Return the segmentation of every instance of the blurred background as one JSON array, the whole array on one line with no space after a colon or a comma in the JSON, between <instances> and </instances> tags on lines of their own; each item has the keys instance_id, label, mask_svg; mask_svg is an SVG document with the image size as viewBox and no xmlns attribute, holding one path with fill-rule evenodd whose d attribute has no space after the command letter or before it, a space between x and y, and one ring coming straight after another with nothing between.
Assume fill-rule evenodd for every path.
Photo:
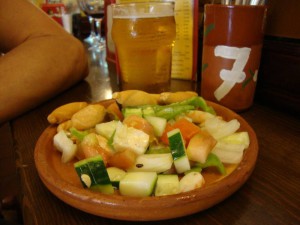
<instances>
[{"instance_id":1,"label":"blurred background","mask_svg":"<svg viewBox=\"0 0 300 225\"><path fill-rule=\"evenodd\" d=\"M268 10L265 28L265 33L258 84L256 95L257 100L267 104L271 104L283 109L291 111L296 113L300 112L300 57L300 28L299 24L300 18L300 0L266 0L266 5L268 6ZM79 10L76 0L30 0L35 4L64 26L66 30L78 38L82 40L90 34L90 25L88 19L84 13ZM201 81L201 65L202 43L202 29L204 5L210 3L219 3L223 0L189 0L192 1L198 1L198 16L199 26L197 34L199 38L198 45L198 66L197 73L198 81ZM69 19L67 23L63 24L61 14L67 14ZM102 29L102 35L105 35L105 19L104 17ZM105 0L107 5L116 0Z\"/></svg>"}]
</instances>

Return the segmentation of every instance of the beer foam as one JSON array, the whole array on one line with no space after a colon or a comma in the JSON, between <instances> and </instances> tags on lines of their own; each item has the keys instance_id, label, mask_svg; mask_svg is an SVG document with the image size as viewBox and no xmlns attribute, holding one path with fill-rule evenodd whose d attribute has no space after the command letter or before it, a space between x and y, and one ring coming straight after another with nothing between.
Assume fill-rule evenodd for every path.
<instances>
[{"instance_id":1,"label":"beer foam","mask_svg":"<svg viewBox=\"0 0 300 225\"><path fill-rule=\"evenodd\" d=\"M174 14L149 14L145 15L146 14L142 15L133 15L129 16L131 15L118 16L114 16L114 18L121 19L125 19L140 18L154 18L167 17L174 16Z\"/></svg>"},{"instance_id":2,"label":"beer foam","mask_svg":"<svg viewBox=\"0 0 300 225\"><path fill-rule=\"evenodd\" d=\"M116 9L115 8L114 18L124 19L139 18L148 18L167 17L174 16L174 11L173 7L163 7L165 6L157 7L158 6L152 7L151 6L146 10L146 12L144 8L136 9L130 8L126 9L121 7Z\"/></svg>"}]
</instances>

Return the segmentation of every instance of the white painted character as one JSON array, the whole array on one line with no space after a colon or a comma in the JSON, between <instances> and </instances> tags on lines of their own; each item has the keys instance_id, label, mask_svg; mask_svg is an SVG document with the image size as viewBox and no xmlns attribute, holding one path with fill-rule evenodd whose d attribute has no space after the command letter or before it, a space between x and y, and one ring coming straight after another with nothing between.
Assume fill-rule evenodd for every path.
<instances>
[{"instance_id":1,"label":"white painted character","mask_svg":"<svg viewBox=\"0 0 300 225\"><path fill-rule=\"evenodd\" d=\"M223 83L215 90L214 94L217 100L219 101L229 93L236 83L240 83L244 81L246 77L246 75L244 71L243 71L246 64L249 58L250 52L251 52L251 48L246 47L240 48L220 45L215 47L215 49L214 53L216 57L221 57L229 59L234 59L235 61L231 70L222 69L220 72L220 77L223 81Z\"/></svg>"}]
</instances>

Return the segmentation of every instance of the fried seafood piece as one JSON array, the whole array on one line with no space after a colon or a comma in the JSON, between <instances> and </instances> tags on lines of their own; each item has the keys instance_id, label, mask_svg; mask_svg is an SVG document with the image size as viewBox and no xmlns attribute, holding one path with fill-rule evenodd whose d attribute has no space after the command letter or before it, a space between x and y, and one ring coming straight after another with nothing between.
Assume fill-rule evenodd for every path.
<instances>
[{"instance_id":1,"label":"fried seafood piece","mask_svg":"<svg viewBox=\"0 0 300 225\"><path fill-rule=\"evenodd\" d=\"M112 96L118 103L123 105L124 107L131 106L148 105L148 104L152 105L154 104L158 104L159 96L161 95L157 94L151 94L143 91L135 90L128 90L124 91L118 92L113 93L113 96Z\"/></svg>"},{"instance_id":2,"label":"fried seafood piece","mask_svg":"<svg viewBox=\"0 0 300 225\"><path fill-rule=\"evenodd\" d=\"M153 94L142 91L136 90L127 90L125 91L117 92L113 93L113 97L118 103L123 105L123 107L132 106L147 105L147 104L151 105L156 104L169 104L181 101L199 95L195 92L190 91L172 92L164 92L160 94Z\"/></svg>"},{"instance_id":3,"label":"fried seafood piece","mask_svg":"<svg viewBox=\"0 0 300 225\"><path fill-rule=\"evenodd\" d=\"M65 121L70 120L73 115L77 112L86 107L89 104L86 102L73 102L61 106L55 109L48 115L47 119L50 124L59 124Z\"/></svg>"},{"instance_id":4,"label":"fried seafood piece","mask_svg":"<svg viewBox=\"0 0 300 225\"><path fill-rule=\"evenodd\" d=\"M182 91L178 92L165 92L161 93L159 99L158 103L161 104L169 104L182 101L188 99L192 97L198 96L199 95L195 92L189 91Z\"/></svg>"},{"instance_id":5,"label":"fried seafood piece","mask_svg":"<svg viewBox=\"0 0 300 225\"><path fill-rule=\"evenodd\" d=\"M73 127L79 130L84 130L89 129L93 127L97 124L102 122L104 119L106 114L106 110L105 107L99 104L90 104L74 114L71 119L72 127Z\"/></svg>"},{"instance_id":6,"label":"fried seafood piece","mask_svg":"<svg viewBox=\"0 0 300 225\"><path fill-rule=\"evenodd\" d=\"M69 130L72 126L72 122L71 119L66 121L65 121L59 124L58 124L57 128L57 132L62 131L60 130L65 130L65 131Z\"/></svg>"}]
</instances>

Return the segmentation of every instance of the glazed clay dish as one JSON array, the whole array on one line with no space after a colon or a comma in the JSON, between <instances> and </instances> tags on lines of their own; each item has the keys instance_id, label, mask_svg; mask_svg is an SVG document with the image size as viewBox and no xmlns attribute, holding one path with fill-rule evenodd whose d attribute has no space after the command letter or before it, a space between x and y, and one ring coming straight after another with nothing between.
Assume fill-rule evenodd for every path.
<instances>
[{"instance_id":1,"label":"glazed clay dish","mask_svg":"<svg viewBox=\"0 0 300 225\"><path fill-rule=\"evenodd\" d=\"M208 102L215 110L217 114L221 116L226 120L237 119L240 123L240 131L247 131L250 138L250 146L244 151L244 155L241 162L233 167L227 167L227 174L226 176L215 179L208 174L205 186L191 191L174 195L155 197L142 197L144 198L122 196L118 194L108 195L86 189L84 189L77 175L73 165L74 161L66 164L61 162L61 153L55 150L53 143L53 138L56 133L56 126L50 126L46 128L38 140L36 145L34 154L36 167L40 177L45 186L57 197L65 203L88 213L103 217L121 220L136 221L151 221L168 219L180 217L196 213L211 207L222 201L238 190L247 180L254 169L258 153L258 144L255 132L247 122L237 114L230 110L224 107L214 103Z\"/></svg>"}]
</instances>

